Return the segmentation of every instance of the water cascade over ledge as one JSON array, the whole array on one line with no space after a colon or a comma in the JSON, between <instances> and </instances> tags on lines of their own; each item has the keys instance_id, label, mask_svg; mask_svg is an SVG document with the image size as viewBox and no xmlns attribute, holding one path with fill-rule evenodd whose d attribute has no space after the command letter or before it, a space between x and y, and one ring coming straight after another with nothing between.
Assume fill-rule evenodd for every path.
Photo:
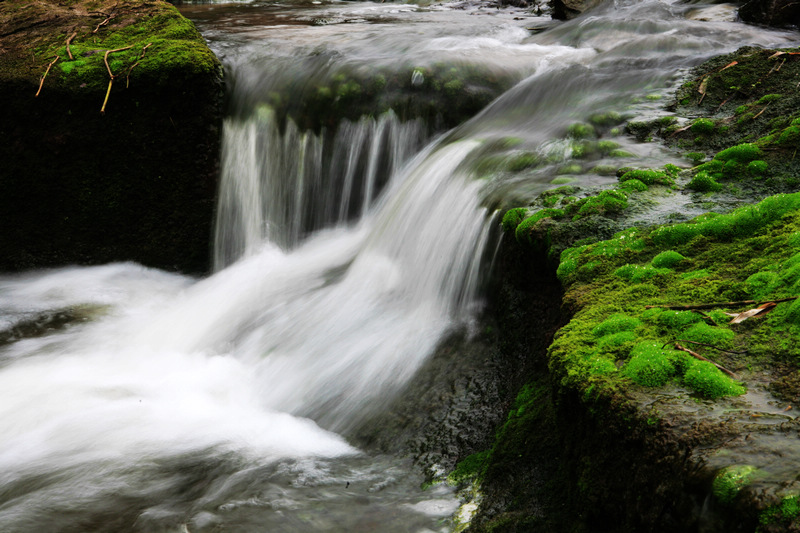
<instances>
[{"instance_id":1,"label":"water cascade over ledge","mask_svg":"<svg viewBox=\"0 0 800 533\"><path fill-rule=\"evenodd\" d=\"M38 321L64 317L59 328L5 336L0 349L0 522L7 532L162 531L447 531L459 503L447 486L420 491L420 476L401 458L372 456L347 441L348 432L367 417L383 410L414 376L448 332L471 321L481 306L480 285L498 218L491 208L505 198L545 190L575 150L566 127L597 112L656 113L660 104L641 95L668 92L686 67L741 44L789 44L793 36L730 22L701 22L687 17L689 6L650 0L636 4L610 3L578 19L535 35L525 28L537 21L527 12L364 3L278 5L265 2L185 7L226 65L233 89L231 114L225 121L213 275L201 280L127 264L67 268L0 276L0 331L21 332ZM381 108L364 117L315 128L279 108L290 95L322 95L340 101L367 89L346 78L348 72L367 78L375 67L390 88L394 68L411 98L436 90L454 100L475 89L457 76L471 69L510 77L516 84L473 118L450 132L433 126L426 118ZM525 150L548 162L522 182L516 175L486 176L485 162L508 158ZM631 155L630 165L672 162L677 155L616 133L608 134ZM569 176L578 184L602 184L612 179L581 168Z\"/></svg>"}]
</instances>

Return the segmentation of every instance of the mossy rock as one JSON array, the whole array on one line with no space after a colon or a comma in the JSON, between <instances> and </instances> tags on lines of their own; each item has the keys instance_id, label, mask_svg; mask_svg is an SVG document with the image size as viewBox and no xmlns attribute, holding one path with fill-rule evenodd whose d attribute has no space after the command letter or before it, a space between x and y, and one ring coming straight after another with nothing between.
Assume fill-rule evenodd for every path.
<instances>
[{"instance_id":1,"label":"mossy rock","mask_svg":"<svg viewBox=\"0 0 800 533\"><path fill-rule=\"evenodd\" d=\"M17 269L77 263L92 264L131 260L150 266L196 273L208 271L212 220L217 187L219 143L224 90L222 66L193 25L168 3L139 0L76 0L68 2L8 0L0 4L0 86L6 112L0 124L0 136L15 140L0 147L7 174L0 209L16 223L0 230L1 269ZM69 59L65 41L75 32L69 47L74 59ZM111 85L105 57L115 78Z\"/></svg>"}]
</instances>

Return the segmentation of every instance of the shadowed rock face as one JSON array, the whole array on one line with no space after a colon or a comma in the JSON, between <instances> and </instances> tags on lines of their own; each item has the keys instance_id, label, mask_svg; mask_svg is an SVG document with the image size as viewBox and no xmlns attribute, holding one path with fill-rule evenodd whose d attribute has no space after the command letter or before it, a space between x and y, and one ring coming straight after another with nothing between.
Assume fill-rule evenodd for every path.
<instances>
[{"instance_id":1,"label":"shadowed rock face","mask_svg":"<svg viewBox=\"0 0 800 533\"><path fill-rule=\"evenodd\" d=\"M586 11L602 3L602 0L552 0L551 5L553 12L552 14L553 18L564 20L568 20L576 17Z\"/></svg>"},{"instance_id":2,"label":"shadowed rock face","mask_svg":"<svg viewBox=\"0 0 800 533\"><path fill-rule=\"evenodd\" d=\"M800 2L793 0L748 0L739 10L739 15L741 19L747 22L777 27L797 27L800 23Z\"/></svg>"},{"instance_id":3,"label":"shadowed rock face","mask_svg":"<svg viewBox=\"0 0 800 533\"><path fill-rule=\"evenodd\" d=\"M223 90L221 66L192 24L167 2L133 0L118 2L36 0L0 3L0 94L4 103L4 118L0 126L0 157L2 161L0 207L6 221L0 230L0 269L11 270L69 264L91 264L128 260L172 270L201 273L208 269L210 236L217 177L218 142Z\"/></svg>"}]
</instances>

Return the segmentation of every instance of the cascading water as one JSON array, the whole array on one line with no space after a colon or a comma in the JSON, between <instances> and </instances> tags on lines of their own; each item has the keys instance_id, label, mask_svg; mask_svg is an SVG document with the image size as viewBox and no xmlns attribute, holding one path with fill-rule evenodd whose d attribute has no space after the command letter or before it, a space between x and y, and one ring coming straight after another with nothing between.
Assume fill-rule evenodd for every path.
<instances>
[{"instance_id":1,"label":"cascading water","mask_svg":"<svg viewBox=\"0 0 800 533\"><path fill-rule=\"evenodd\" d=\"M226 120L215 251L216 273L202 281L126 263L0 276L0 399L0 525L8 532L161 531L445 531L458 502L446 487L421 492L418 477L401 459L371 456L347 443L345 437L364 418L382 410L408 382L451 327L470 319L479 303L478 286L494 219L484 206L494 197L550 188L554 170L546 166L525 180L478 180L481 157L521 146L558 159L569 152L563 133L568 123L598 111L653 112L659 104L631 97L667 90L680 69L741 44L788 44L794 36L730 23L688 20L689 6L648 1L632 5L607 5L582 18L531 36L524 27L537 19L515 20L523 11L429 9L383 4L262 4L187 7L226 65L234 90L231 116ZM339 70L411 63L417 84L425 67L436 62L495 68L520 82L474 119L423 147L432 125L390 112L310 129L275 111L283 90L303 95ZM669 152L616 137L642 163L674 160ZM577 172L578 182L597 183L606 178ZM54 329L36 326L47 319Z\"/></svg>"}]
</instances>

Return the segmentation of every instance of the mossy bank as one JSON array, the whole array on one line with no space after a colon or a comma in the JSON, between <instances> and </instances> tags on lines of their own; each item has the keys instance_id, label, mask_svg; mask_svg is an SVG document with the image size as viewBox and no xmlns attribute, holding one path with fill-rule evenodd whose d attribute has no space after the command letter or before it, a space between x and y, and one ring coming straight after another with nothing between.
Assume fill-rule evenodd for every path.
<instances>
[{"instance_id":1,"label":"mossy bank","mask_svg":"<svg viewBox=\"0 0 800 533\"><path fill-rule=\"evenodd\" d=\"M171 5L162 1L47 0L27 1L10 0L0 4L0 85L5 117L0 124L0 155L2 159L0 207L7 222L0 231L0 269L11 270L76 263L91 264L132 259L145 265L189 272L207 272L217 173L223 92L222 67L192 24Z\"/></svg>"},{"instance_id":2,"label":"mossy bank","mask_svg":"<svg viewBox=\"0 0 800 533\"><path fill-rule=\"evenodd\" d=\"M782 83L796 84L793 50L741 50L737 55L714 59L694 70L672 104L677 116L626 125L627 131L645 143L661 137L685 152L686 164L655 169L619 168L617 186L586 189L564 187L545 192L528 205L506 210L503 220L504 248L519 251L526 262L515 275L540 277L543 271L556 272L564 292L560 313L566 323L555 333L547 351L532 350L527 380L489 446L463 459L450 477L478 507L470 531L782 531L798 529L798 488L794 466L800 458L800 426L795 413L800 393L800 277L800 197L795 159L798 116L793 94L775 89ZM532 318L552 311L527 303L522 291L514 303L517 315ZM505 334L518 335L518 325L501 323ZM716 79L728 75L750 79L734 84Z\"/></svg>"}]
</instances>

